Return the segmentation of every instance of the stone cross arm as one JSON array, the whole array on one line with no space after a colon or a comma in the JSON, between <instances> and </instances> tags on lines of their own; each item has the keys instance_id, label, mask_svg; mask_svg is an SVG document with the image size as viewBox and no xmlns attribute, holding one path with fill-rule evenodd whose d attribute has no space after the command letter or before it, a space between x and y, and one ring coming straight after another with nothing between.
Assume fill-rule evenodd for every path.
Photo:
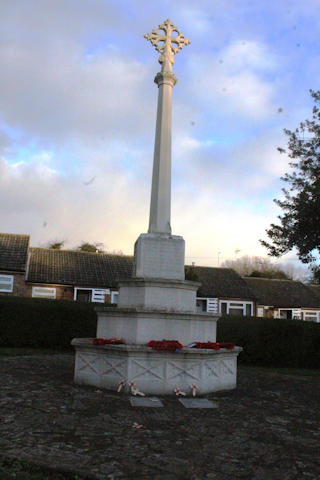
<instances>
[{"instance_id":1,"label":"stone cross arm","mask_svg":"<svg viewBox=\"0 0 320 480\"><path fill-rule=\"evenodd\" d=\"M171 21L168 18L165 22L159 25L158 29L153 29L151 33L145 34L144 36L156 49L160 53L159 62L162 66L162 71L172 71L172 66L175 60L174 55L178 53L184 46L188 45L192 42L185 37ZM176 36L171 34L176 33Z\"/></svg>"}]
</instances>

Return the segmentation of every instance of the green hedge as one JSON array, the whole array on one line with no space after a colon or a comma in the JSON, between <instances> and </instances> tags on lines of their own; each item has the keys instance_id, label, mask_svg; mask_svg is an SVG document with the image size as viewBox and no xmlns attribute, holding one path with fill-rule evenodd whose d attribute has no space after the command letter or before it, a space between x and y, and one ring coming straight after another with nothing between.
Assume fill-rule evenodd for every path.
<instances>
[{"instance_id":1,"label":"green hedge","mask_svg":"<svg viewBox=\"0 0 320 480\"><path fill-rule=\"evenodd\" d=\"M240 362L254 365L284 367L309 368L320 369L320 324L296 320L274 319L251 317L224 316L217 322L217 341L222 342L231 342L244 348L239 357Z\"/></svg>"},{"instance_id":2,"label":"green hedge","mask_svg":"<svg viewBox=\"0 0 320 480\"><path fill-rule=\"evenodd\" d=\"M71 339L77 337L96 337L96 314L94 310L94 304L89 304L69 301L38 299L33 299L18 297L0 296L0 346L5 347L33 347L65 349L70 347Z\"/></svg>"},{"instance_id":3,"label":"green hedge","mask_svg":"<svg viewBox=\"0 0 320 480\"><path fill-rule=\"evenodd\" d=\"M295 320L272 319L249 317L224 316L217 322L217 342L232 342L244 348L239 357L239 362L253 365L320 369L320 324ZM72 338L96 337L96 315L93 304L54 300L32 299L18 297L0 296L0 347L31 347L69 349Z\"/></svg>"}]
</instances>

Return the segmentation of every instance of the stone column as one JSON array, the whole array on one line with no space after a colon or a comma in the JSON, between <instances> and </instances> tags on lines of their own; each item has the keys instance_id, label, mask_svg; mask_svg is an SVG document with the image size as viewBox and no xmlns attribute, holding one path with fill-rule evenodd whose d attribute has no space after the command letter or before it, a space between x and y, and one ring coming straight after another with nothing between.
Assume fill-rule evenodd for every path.
<instances>
[{"instance_id":1,"label":"stone column","mask_svg":"<svg viewBox=\"0 0 320 480\"><path fill-rule=\"evenodd\" d=\"M172 120L172 90L177 81L176 75L169 71L161 71L156 76L154 81L159 86L156 128L154 152L153 170L149 226L148 233L154 233L171 234L171 226L170 222L171 210L171 142Z\"/></svg>"},{"instance_id":2,"label":"stone column","mask_svg":"<svg viewBox=\"0 0 320 480\"><path fill-rule=\"evenodd\" d=\"M148 233L140 235L135 244L133 278L137 279L153 280L157 279L157 289L167 292L162 296L163 307L169 294L164 283L159 284L159 280L169 280L171 292L174 297L178 290L173 288L171 281L184 282L184 260L185 244L182 237L172 235L170 222L171 210L171 137L172 115L172 89L178 80L172 71L176 53L190 43L168 18L164 23L145 36L161 55L158 60L161 65L161 70L156 76L154 81L158 86L158 100L154 155L149 224ZM119 306L132 304L133 300L128 301L130 292L126 293L126 286L120 287ZM147 297L149 291L149 287L145 287L143 293ZM176 299L175 304L180 303Z\"/></svg>"}]
</instances>

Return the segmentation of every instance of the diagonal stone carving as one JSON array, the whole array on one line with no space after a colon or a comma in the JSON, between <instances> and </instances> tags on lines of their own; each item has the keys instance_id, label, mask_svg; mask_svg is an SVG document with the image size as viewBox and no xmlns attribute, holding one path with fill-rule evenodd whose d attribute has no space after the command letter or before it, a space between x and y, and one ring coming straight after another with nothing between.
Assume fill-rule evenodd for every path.
<instances>
[{"instance_id":1,"label":"diagonal stone carving","mask_svg":"<svg viewBox=\"0 0 320 480\"><path fill-rule=\"evenodd\" d=\"M102 376L106 376L112 374L118 374L121 378L125 376L125 367L126 365L124 361L120 360L111 360L113 359L108 360L107 358L103 358L103 362L101 374Z\"/></svg>"},{"instance_id":2,"label":"diagonal stone carving","mask_svg":"<svg viewBox=\"0 0 320 480\"><path fill-rule=\"evenodd\" d=\"M96 356L85 356L80 354L78 357L79 362L81 366L78 366L77 370L79 371L83 371L87 370L91 371L95 374L97 375L98 373L98 369L96 365L94 364L99 363L99 358Z\"/></svg>"},{"instance_id":3,"label":"diagonal stone carving","mask_svg":"<svg viewBox=\"0 0 320 480\"><path fill-rule=\"evenodd\" d=\"M149 374L152 378L153 377L160 379L164 379L163 368L163 363L161 362L152 362L151 365L148 361L148 364L141 362L142 361L133 360L132 365L137 367L133 369L137 371L132 374L132 379L136 379L138 378Z\"/></svg>"},{"instance_id":4,"label":"diagonal stone carving","mask_svg":"<svg viewBox=\"0 0 320 480\"><path fill-rule=\"evenodd\" d=\"M222 360L221 363L221 371L222 375L233 375L235 374L234 365L232 361L228 360Z\"/></svg>"},{"instance_id":5,"label":"diagonal stone carving","mask_svg":"<svg viewBox=\"0 0 320 480\"><path fill-rule=\"evenodd\" d=\"M204 364L204 368L206 372L206 376L208 377L212 377L219 378L219 365L216 361L214 362L207 362Z\"/></svg>"},{"instance_id":6,"label":"diagonal stone carving","mask_svg":"<svg viewBox=\"0 0 320 480\"><path fill-rule=\"evenodd\" d=\"M185 366L182 366L177 363L170 361L169 361L167 365L167 379L172 379L177 378L183 376L188 376L192 379L195 380L199 380L200 378L200 367L199 363L195 363L189 364ZM194 372L195 368L199 372Z\"/></svg>"}]
</instances>

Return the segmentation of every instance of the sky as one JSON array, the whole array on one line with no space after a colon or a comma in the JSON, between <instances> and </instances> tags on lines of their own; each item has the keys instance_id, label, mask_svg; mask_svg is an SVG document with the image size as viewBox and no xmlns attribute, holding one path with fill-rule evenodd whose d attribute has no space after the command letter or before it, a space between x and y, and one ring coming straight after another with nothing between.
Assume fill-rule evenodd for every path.
<instances>
[{"instance_id":1,"label":"sky","mask_svg":"<svg viewBox=\"0 0 320 480\"><path fill-rule=\"evenodd\" d=\"M132 255L134 242L148 227L157 98L158 91L153 79L160 68L157 51L142 37L169 17L192 43L176 55L174 69L178 82L173 91L172 194L172 234L183 236L186 242L186 263L214 266L243 255L267 256L267 251L258 241L266 237L265 231L281 212L272 199L281 197L281 177L288 169L288 156L278 154L277 148L288 144L283 128L295 129L302 120L311 117L312 101L308 89L319 89L320 67L320 0L283 0L276 2L264 0L164 0L160 2L133 0L0 0L0 224L2 233L30 233L32 246L47 246L49 242L65 240L65 248L73 248L85 241L102 243L107 251ZM296 255L292 252L280 260L297 264Z\"/></svg>"}]
</instances>

